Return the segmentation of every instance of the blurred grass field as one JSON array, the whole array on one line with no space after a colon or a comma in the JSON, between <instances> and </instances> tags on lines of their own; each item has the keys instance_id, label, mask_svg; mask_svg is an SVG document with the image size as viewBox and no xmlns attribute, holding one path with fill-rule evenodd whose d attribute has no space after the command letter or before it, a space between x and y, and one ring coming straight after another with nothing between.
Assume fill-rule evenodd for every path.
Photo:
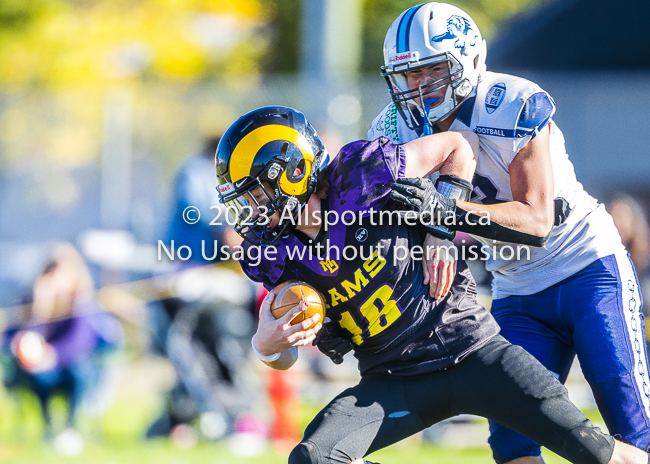
<instances>
[{"instance_id":1,"label":"blurred grass field","mask_svg":"<svg viewBox=\"0 0 650 464\"><path fill-rule=\"evenodd\" d=\"M100 464L186 464L195 463L218 464L275 464L286 463L290 449L276 449L269 445L264 453L253 457L237 456L231 452L227 441L208 443L201 442L191 449L179 449L166 439L146 441L142 438L147 427L160 411L163 399L162 392L165 382L155 381L147 385L159 385L159 389L141 388L139 379L146 378L152 379L161 367L152 368L149 361L129 361L127 371L123 376L116 398L102 417L94 417L82 412L78 421L79 429L85 438L85 446L82 454L75 457L67 457L56 454L52 445L42 439L44 427L36 397L26 392L11 392L0 389L0 463L25 464L95 463ZM466 464L492 463L491 452L482 438L470 447L450 446L422 441L420 437L413 437L374 454L368 458L385 464L396 463L423 464L458 462ZM301 425L303 429L324 403L303 400L301 407ZM65 406L62 400L55 399L52 404L54 426L62 429L65 415ZM567 463L563 459L545 450L545 459L548 464ZM585 410L586 415L599 425L603 422L596 410ZM487 429L487 421L477 417L473 428L480 430ZM458 434L466 433L460 428Z\"/></svg>"}]
</instances>

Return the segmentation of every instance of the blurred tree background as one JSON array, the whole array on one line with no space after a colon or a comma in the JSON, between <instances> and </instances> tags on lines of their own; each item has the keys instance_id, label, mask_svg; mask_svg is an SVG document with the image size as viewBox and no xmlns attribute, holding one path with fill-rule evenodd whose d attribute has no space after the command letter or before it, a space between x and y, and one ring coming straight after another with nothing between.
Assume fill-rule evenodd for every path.
<instances>
[{"instance_id":1,"label":"blurred tree background","mask_svg":"<svg viewBox=\"0 0 650 464\"><path fill-rule=\"evenodd\" d=\"M247 75L265 73L293 73L299 70L300 18L300 0L0 0L0 83L4 85L64 87L103 84L108 86L117 80L134 79L144 82L163 80L186 85L230 75ZM382 47L385 31L397 15L414 4L413 0L363 0L363 72L376 72L382 61ZM536 6L544 0L461 0L453 2L472 16L488 39L494 34L499 23L522 11Z\"/></svg>"},{"instance_id":2,"label":"blurred tree background","mask_svg":"<svg viewBox=\"0 0 650 464\"><path fill-rule=\"evenodd\" d=\"M266 54L269 43L263 27L271 21L274 14L274 5L266 1L250 0L115 0L102 1L80 0L1 0L0 5L0 58L4 64L0 70L0 81L4 84L47 86L73 86L113 82L117 79L138 78L143 81L163 79L181 83L189 83L221 74L248 74L258 72L260 58Z\"/></svg>"}]
</instances>

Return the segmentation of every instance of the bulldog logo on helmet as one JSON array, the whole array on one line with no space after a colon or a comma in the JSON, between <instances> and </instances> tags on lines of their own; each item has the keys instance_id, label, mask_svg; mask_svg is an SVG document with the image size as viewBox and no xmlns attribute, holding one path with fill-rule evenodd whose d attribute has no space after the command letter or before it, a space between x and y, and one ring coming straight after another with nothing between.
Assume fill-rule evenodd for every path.
<instances>
[{"instance_id":1,"label":"bulldog logo on helmet","mask_svg":"<svg viewBox=\"0 0 650 464\"><path fill-rule=\"evenodd\" d=\"M467 46L475 46L479 36L472 28L471 24L466 18L456 15L452 15L447 21L447 31L443 34L432 37L431 41L438 42L449 39L456 39L454 46L460 49L462 55L468 55L466 50Z\"/></svg>"}]
</instances>

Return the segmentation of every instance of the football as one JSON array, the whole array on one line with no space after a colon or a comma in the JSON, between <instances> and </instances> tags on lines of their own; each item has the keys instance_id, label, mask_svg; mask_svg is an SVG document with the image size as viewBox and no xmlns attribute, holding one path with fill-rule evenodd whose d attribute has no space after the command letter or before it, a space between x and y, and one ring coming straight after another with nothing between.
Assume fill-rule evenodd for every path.
<instances>
[{"instance_id":1,"label":"football","mask_svg":"<svg viewBox=\"0 0 650 464\"><path fill-rule=\"evenodd\" d=\"M293 308L303 302L307 302L309 304L308 308L292 319L291 324L295 325L311 317L316 314L320 314L320 324L324 320L325 314L325 304L321 295L311 286L303 282L295 281L291 281L278 285L274 290L276 297L271 306L271 312L276 319L280 318ZM315 324L308 328L312 328Z\"/></svg>"}]
</instances>

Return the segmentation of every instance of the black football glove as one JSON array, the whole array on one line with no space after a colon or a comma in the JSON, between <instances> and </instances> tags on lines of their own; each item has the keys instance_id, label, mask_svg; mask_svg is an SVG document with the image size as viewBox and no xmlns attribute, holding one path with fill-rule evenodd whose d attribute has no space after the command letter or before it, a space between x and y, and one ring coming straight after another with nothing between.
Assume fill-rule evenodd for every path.
<instances>
[{"instance_id":1,"label":"black football glove","mask_svg":"<svg viewBox=\"0 0 650 464\"><path fill-rule=\"evenodd\" d=\"M419 221L423 226L440 225L447 225L442 222L447 217L455 218L456 210L456 201L445 197L437 192L436 188L431 180L426 178L403 178L398 180L392 185L391 198L398 203L406 207L407 210L411 210L417 212Z\"/></svg>"},{"instance_id":2,"label":"black football glove","mask_svg":"<svg viewBox=\"0 0 650 464\"><path fill-rule=\"evenodd\" d=\"M333 322L326 322L316 336L312 344L313 346L317 346L320 351L331 359L336 364L342 364L344 355L353 350L353 345L351 341L338 335L334 329L338 326Z\"/></svg>"}]
</instances>

